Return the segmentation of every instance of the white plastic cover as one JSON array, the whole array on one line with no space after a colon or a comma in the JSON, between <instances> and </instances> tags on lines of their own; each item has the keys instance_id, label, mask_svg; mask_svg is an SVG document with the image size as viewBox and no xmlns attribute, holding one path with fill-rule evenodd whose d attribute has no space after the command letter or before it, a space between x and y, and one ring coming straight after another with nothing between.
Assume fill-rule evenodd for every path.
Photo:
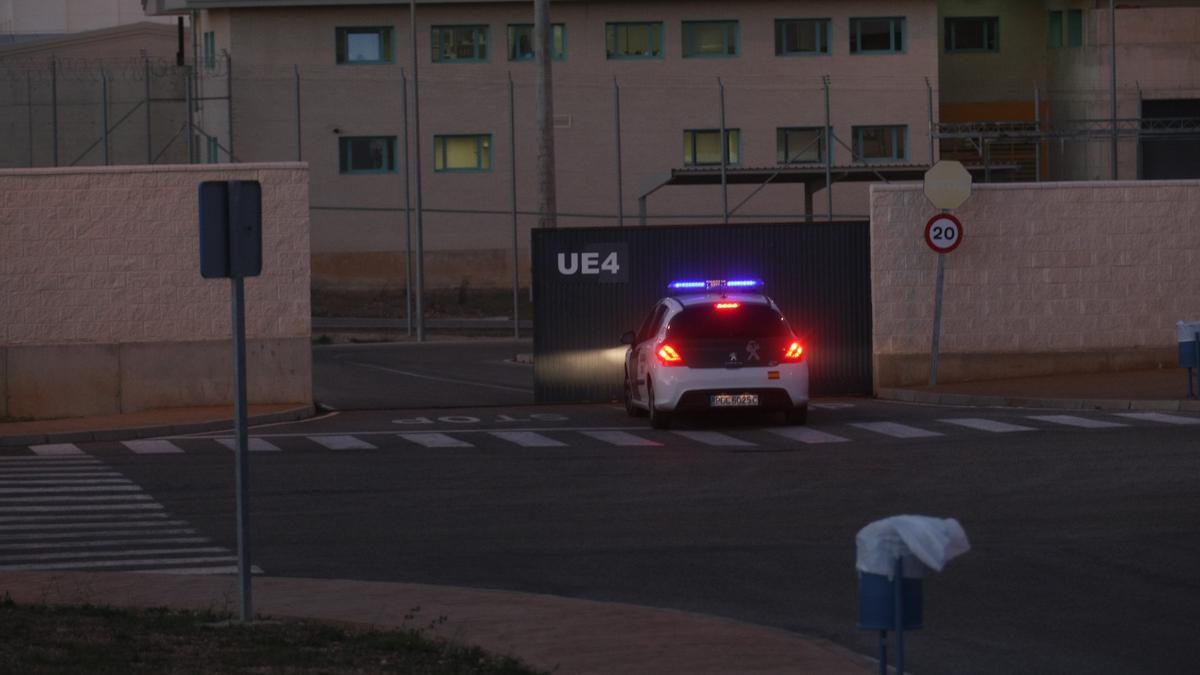
<instances>
[{"instance_id":1,"label":"white plastic cover","mask_svg":"<svg viewBox=\"0 0 1200 675\"><path fill-rule=\"evenodd\" d=\"M919 570L912 569L911 557L914 557L927 567L940 572L948 561L968 551L970 546L965 532L957 520L913 515L899 515L873 522L859 531L856 537L857 551L856 568L863 572L893 577L896 556L905 556L903 575L907 577L919 576Z\"/></svg>"},{"instance_id":2,"label":"white plastic cover","mask_svg":"<svg viewBox=\"0 0 1200 675\"><path fill-rule=\"evenodd\" d=\"M1191 342L1196 340L1197 333L1200 333L1200 321L1178 321L1177 326L1178 342Z\"/></svg>"}]
</instances>

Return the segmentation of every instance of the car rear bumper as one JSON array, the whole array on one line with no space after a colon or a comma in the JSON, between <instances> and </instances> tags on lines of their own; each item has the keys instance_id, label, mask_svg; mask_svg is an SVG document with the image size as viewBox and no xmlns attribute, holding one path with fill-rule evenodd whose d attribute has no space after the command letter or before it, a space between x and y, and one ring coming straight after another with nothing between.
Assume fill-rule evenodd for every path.
<instances>
[{"instance_id":1,"label":"car rear bumper","mask_svg":"<svg viewBox=\"0 0 1200 675\"><path fill-rule=\"evenodd\" d=\"M709 369L696 369L684 367L659 368L654 383L656 406L660 411L697 411L713 409L710 404L710 397L715 394L759 394L759 409L786 410L806 405L809 398L808 368L806 362L767 368Z\"/></svg>"}]
</instances>

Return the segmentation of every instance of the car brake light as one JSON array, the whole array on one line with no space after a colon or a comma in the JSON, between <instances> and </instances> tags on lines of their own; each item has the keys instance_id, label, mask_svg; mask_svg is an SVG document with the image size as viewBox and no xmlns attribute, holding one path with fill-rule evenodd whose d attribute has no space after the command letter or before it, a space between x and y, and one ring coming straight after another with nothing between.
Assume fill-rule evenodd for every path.
<instances>
[{"instance_id":1,"label":"car brake light","mask_svg":"<svg viewBox=\"0 0 1200 675\"><path fill-rule=\"evenodd\" d=\"M664 342L658 349L656 354L661 364L665 366L676 366L683 365L683 361L681 357L674 347Z\"/></svg>"},{"instance_id":2,"label":"car brake light","mask_svg":"<svg viewBox=\"0 0 1200 675\"><path fill-rule=\"evenodd\" d=\"M723 302L721 303L717 303L714 307L718 310L725 310L736 309L740 307L740 303L734 302Z\"/></svg>"},{"instance_id":3,"label":"car brake light","mask_svg":"<svg viewBox=\"0 0 1200 675\"><path fill-rule=\"evenodd\" d=\"M799 361L803 359L803 346L797 341L793 341L788 347L785 353L784 358L785 361Z\"/></svg>"}]
</instances>

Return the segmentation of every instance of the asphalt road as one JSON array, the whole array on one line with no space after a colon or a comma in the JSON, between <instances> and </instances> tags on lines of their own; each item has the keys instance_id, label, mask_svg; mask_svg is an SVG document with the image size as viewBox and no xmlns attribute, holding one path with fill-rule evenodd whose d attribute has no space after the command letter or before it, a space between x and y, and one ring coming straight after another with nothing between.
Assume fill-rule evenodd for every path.
<instances>
[{"instance_id":1,"label":"asphalt road","mask_svg":"<svg viewBox=\"0 0 1200 675\"><path fill-rule=\"evenodd\" d=\"M808 427L798 430L763 415L693 419L673 431L656 431L612 405L565 406L499 405L334 413L313 421L255 429L254 435L278 450L251 454L252 560L270 575L404 581L510 589L675 608L724 616L824 637L866 654L875 654L876 636L855 629L854 534L872 520L904 512L956 518L965 526L973 549L925 582L925 628L908 636L908 669L916 673L1194 673L1195 632L1200 623L1200 493L1198 489L1200 415L1125 417L1109 413L930 407L845 399L816 401ZM173 438L178 454L140 455L117 443L85 445L82 450L135 482L170 512L228 549L234 549L233 454L208 437ZM432 398L466 385L366 369L383 394L425 387ZM496 371L475 364L435 376L520 387L523 370ZM408 355L361 361L408 373L423 354ZM335 450L349 438L360 447ZM365 395L367 388L338 395Z\"/></svg>"}]
</instances>

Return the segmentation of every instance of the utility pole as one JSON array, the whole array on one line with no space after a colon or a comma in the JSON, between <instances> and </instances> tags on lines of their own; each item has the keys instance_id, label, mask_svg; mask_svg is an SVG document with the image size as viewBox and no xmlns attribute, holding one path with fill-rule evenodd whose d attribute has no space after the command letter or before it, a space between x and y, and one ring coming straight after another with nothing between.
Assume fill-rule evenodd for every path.
<instances>
[{"instance_id":1,"label":"utility pole","mask_svg":"<svg viewBox=\"0 0 1200 675\"><path fill-rule=\"evenodd\" d=\"M556 228L556 202L552 60L553 56L552 25L550 21L549 0L534 0L535 18L534 30L535 34L536 90L535 114L538 143L536 175L537 193L538 227Z\"/></svg>"}]
</instances>

